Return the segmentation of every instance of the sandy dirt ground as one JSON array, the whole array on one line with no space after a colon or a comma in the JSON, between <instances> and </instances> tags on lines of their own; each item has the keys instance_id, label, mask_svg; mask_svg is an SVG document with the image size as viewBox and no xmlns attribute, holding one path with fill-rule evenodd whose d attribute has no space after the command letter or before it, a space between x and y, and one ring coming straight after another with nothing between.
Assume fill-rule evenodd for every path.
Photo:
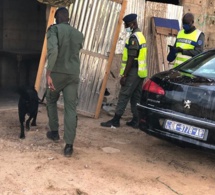
<instances>
[{"instance_id":1,"label":"sandy dirt ground","mask_svg":"<svg viewBox=\"0 0 215 195\"><path fill-rule=\"evenodd\" d=\"M121 127L116 129L106 128L100 127L100 122L110 119L109 115L102 113L100 119L94 119L79 115L77 134L74 146L74 152L72 158L64 158L63 153L64 142L63 139L62 110L59 110L60 120L60 129L61 141L58 143L54 143L46 138L47 124L46 108L40 104L37 126L26 133L26 139L22 140L19 139L19 126L17 109L3 110L0 111L0 194L3 195L176 195L213 195L215 192L215 155L207 152L186 148L182 148L150 136L139 130L130 128L125 125L126 119L121 120Z\"/></svg>"}]
</instances>

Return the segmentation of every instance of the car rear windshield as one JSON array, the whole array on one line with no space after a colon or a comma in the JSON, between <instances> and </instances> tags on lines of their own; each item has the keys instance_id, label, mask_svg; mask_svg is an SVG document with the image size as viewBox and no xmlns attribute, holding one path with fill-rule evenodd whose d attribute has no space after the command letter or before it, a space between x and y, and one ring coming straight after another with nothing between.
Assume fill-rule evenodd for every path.
<instances>
[{"instance_id":1,"label":"car rear windshield","mask_svg":"<svg viewBox=\"0 0 215 195\"><path fill-rule=\"evenodd\" d=\"M204 77L208 78L215 79L215 51L209 51L205 53L203 53L189 60L180 66L176 67L177 70L188 73L192 74L192 75Z\"/></svg>"}]
</instances>

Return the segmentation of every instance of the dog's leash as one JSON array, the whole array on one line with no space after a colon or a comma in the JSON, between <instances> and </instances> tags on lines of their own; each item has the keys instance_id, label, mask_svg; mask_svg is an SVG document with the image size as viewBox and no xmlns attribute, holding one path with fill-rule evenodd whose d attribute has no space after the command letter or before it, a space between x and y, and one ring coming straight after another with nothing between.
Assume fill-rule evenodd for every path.
<instances>
[{"instance_id":1,"label":"dog's leash","mask_svg":"<svg viewBox=\"0 0 215 195\"><path fill-rule=\"evenodd\" d=\"M43 95L42 99L38 98L39 100L38 99L39 104L46 104L43 102L45 98L47 93L47 89L46 89Z\"/></svg>"}]
</instances>

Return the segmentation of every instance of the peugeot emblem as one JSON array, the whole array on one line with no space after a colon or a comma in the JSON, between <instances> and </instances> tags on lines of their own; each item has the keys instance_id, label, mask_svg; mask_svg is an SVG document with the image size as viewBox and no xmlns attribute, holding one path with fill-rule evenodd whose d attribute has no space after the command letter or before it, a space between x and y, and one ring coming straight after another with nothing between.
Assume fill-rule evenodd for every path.
<instances>
[{"instance_id":1,"label":"peugeot emblem","mask_svg":"<svg viewBox=\"0 0 215 195\"><path fill-rule=\"evenodd\" d=\"M189 100L184 100L184 108L190 109L191 103L191 101Z\"/></svg>"}]
</instances>

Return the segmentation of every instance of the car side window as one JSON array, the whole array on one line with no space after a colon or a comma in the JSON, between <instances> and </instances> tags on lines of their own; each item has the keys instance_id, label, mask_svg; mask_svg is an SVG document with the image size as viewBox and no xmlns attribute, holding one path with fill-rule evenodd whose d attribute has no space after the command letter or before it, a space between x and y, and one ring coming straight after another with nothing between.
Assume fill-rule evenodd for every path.
<instances>
[{"instance_id":1,"label":"car side window","mask_svg":"<svg viewBox=\"0 0 215 195\"><path fill-rule=\"evenodd\" d=\"M203 77L215 79L215 54L213 53L215 52L204 55L200 55L197 57L190 60L190 61L179 67L179 70L198 76L203 76Z\"/></svg>"},{"instance_id":2,"label":"car side window","mask_svg":"<svg viewBox=\"0 0 215 195\"><path fill-rule=\"evenodd\" d=\"M207 77L215 79L215 58L214 58L210 60L205 63L200 67L193 72L194 75L198 75L200 76Z\"/></svg>"}]
</instances>

